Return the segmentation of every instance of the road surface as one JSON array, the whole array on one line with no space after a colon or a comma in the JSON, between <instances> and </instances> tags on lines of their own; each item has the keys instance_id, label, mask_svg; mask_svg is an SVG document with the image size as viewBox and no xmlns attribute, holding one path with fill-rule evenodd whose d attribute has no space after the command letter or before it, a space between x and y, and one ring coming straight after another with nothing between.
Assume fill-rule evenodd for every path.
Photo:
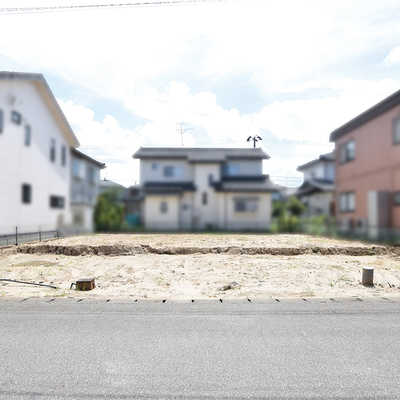
<instances>
[{"instance_id":1,"label":"road surface","mask_svg":"<svg viewBox=\"0 0 400 400\"><path fill-rule=\"evenodd\" d=\"M334 399L400 399L400 300L370 299L294 300L242 301L164 302L144 302L93 301L74 299L4 299L0 300L0 399L76 399L81 400L104 399Z\"/></svg>"}]
</instances>

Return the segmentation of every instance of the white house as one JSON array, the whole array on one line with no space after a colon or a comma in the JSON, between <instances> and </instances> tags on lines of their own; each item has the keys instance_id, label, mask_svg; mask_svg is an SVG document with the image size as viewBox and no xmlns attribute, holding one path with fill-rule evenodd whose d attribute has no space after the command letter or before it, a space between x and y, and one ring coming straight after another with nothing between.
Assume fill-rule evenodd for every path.
<instances>
[{"instance_id":1,"label":"white house","mask_svg":"<svg viewBox=\"0 0 400 400\"><path fill-rule=\"evenodd\" d=\"M319 156L319 158L297 167L297 171L304 173L304 182L297 190L295 194L307 207L307 214L310 216L320 215L322 214L332 216L334 215L335 168L335 152L331 152Z\"/></svg>"},{"instance_id":2,"label":"white house","mask_svg":"<svg viewBox=\"0 0 400 400\"><path fill-rule=\"evenodd\" d=\"M132 156L140 161L140 187L144 197L142 209L142 219L146 228L153 230L182 230L182 231L211 229L230 230L269 230L271 218L271 193L276 190L275 184L269 180L269 176L262 173L263 160L270 159L269 155L259 148L158 148L142 147Z\"/></svg>"},{"instance_id":3,"label":"white house","mask_svg":"<svg viewBox=\"0 0 400 400\"><path fill-rule=\"evenodd\" d=\"M100 170L106 167L104 164L97 161L83 153L75 149L71 149L71 172L72 176L71 183L71 209L73 221L73 225L71 231L74 233L83 233L92 232L94 228L93 215L97 197L100 189Z\"/></svg>"}]
</instances>

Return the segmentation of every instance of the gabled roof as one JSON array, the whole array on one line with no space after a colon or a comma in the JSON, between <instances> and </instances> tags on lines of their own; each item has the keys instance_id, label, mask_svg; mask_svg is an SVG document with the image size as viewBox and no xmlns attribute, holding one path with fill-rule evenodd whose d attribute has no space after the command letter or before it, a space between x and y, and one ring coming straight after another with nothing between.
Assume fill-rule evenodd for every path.
<instances>
[{"instance_id":1,"label":"gabled roof","mask_svg":"<svg viewBox=\"0 0 400 400\"><path fill-rule=\"evenodd\" d=\"M163 147L165 148L155 147L141 147L133 156L133 158L140 159L183 159L189 162L224 162L233 159L269 159L270 157L265 151L260 148L187 148L183 147L173 148Z\"/></svg>"},{"instance_id":2,"label":"gabled roof","mask_svg":"<svg viewBox=\"0 0 400 400\"><path fill-rule=\"evenodd\" d=\"M311 179L306 181L297 189L297 190L295 194L297 197L304 195L310 195L317 192L333 192L335 189L335 185L333 181L318 179Z\"/></svg>"},{"instance_id":3,"label":"gabled roof","mask_svg":"<svg viewBox=\"0 0 400 400\"><path fill-rule=\"evenodd\" d=\"M99 168L102 169L106 168L105 163L102 163L92 158L78 150L73 148L71 148L71 152L73 156L84 159L89 162L95 165Z\"/></svg>"},{"instance_id":4,"label":"gabled roof","mask_svg":"<svg viewBox=\"0 0 400 400\"><path fill-rule=\"evenodd\" d=\"M319 158L318 158L307 163L301 165L297 167L297 171L301 172L302 171L322 161L333 162L335 161L335 154L333 150L332 152L320 155Z\"/></svg>"},{"instance_id":5,"label":"gabled roof","mask_svg":"<svg viewBox=\"0 0 400 400\"><path fill-rule=\"evenodd\" d=\"M333 142L343 136L347 133L368 122L383 113L400 104L400 89L394 93L375 105L368 109L340 127L331 132L330 137L330 142Z\"/></svg>"},{"instance_id":6,"label":"gabled roof","mask_svg":"<svg viewBox=\"0 0 400 400\"><path fill-rule=\"evenodd\" d=\"M60 128L64 133L70 146L74 148L79 147L79 142L74 133L60 107L51 90L42 74L34 73L8 72L2 71L4 72L0 72L0 80L6 81L23 80L32 82L38 90L55 119Z\"/></svg>"}]
</instances>

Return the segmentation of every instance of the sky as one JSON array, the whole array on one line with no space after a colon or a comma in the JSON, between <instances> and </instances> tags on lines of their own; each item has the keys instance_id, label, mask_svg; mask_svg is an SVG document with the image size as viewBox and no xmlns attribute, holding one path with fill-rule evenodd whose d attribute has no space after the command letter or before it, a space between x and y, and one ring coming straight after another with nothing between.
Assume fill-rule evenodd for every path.
<instances>
[{"instance_id":1,"label":"sky","mask_svg":"<svg viewBox=\"0 0 400 400\"><path fill-rule=\"evenodd\" d=\"M348 0L323 1L305 0L182 0L174 4L175 0L117 0L0 0L0 69L6 71L35 72L44 75L79 141L81 151L106 164L101 177L129 186L139 182L139 160L133 160L132 155L140 146L179 147L183 144L187 147L250 147L254 144L245 140L250 136L259 135L263 140L256 143L272 157L264 162L264 173L269 174L275 183L297 187L303 180L296 167L332 150L334 146L328 141L331 132L400 88L400 2L391 0L370 1ZM44 9L39 7L100 5L130 3L126 6Z\"/></svg>"}]
</instances>

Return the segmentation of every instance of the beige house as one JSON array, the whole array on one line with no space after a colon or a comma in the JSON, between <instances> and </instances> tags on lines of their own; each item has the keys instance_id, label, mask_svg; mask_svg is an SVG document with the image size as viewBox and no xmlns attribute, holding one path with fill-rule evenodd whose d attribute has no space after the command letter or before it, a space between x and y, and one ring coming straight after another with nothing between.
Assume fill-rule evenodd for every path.
<instances>
[{"instance_id":1,"label":"beige house","mask_svg":"<svg viewBox=\"0 0 400 400\"><path fill-rule=\"evenodd\" d=\"M297 190L295 194L307 207L307 215L312 216L321 215L334 216L334 195L335 187L334 183L335 177L335 152L331 152L319 156L319 158L297 167L297 171L302 172L304 177L304 182Z\"/></svg>"},{"instance_id":2,"label":"beige house","mask_svg":"<svg viewBox=\"0 0 400 400\"><path fill-rule=\"evenodd\" d=\"M143 197L142 213L141 218L146 228L152 230L166 230L181 231L218 229L219 230L269 230L271 218L271 193L277 189L274 183L262 171L263 161L271 157L261 149L215 148L147 148L139 149L132 157L140 160L140 186Z\"/></svg>"}]
</instances>

